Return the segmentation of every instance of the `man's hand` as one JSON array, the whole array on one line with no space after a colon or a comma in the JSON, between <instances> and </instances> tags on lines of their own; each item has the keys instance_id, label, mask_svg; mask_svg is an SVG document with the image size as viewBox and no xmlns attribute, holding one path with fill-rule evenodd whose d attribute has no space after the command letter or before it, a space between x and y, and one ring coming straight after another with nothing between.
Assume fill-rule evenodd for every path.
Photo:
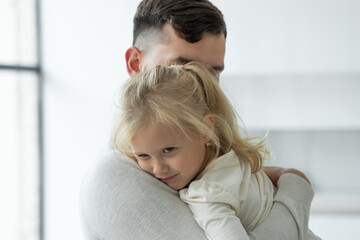
<instances>
[{"instance_id":1,"label":"man's hand","mask_svg":"<svg viewBox=\"0 0 360 240\"><path fill-rule=\"evenodd\" d=\"M310 184L310 182L306 176L300 171L296 169L290 168L285 168L270 166L264 166L263 169L274 185L275 186L277 186L278 181L281 175L286 173L290 173L295 174L303 178Z\"/></svg>"}]
</instances>

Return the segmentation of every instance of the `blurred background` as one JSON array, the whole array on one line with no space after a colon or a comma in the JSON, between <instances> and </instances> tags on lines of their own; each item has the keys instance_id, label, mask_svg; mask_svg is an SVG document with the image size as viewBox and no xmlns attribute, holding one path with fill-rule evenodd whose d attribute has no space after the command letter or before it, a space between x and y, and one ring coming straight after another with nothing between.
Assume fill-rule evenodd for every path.
<instances>
[{"instance_id":1,"label":"blurred background","mask_svg":"<svg viewBox=\"0 0 360 240\"><path fill-rule=\"evenodd\" d=\"M107 147L113 115L115 92L127 77L124 53L132 42L132 19L139 1L61 0L0 0L0 202L0 239L13 240L44 240L83 239L79 215L79 190L82 178L89 167ZM360 20L360 2L356 0L272 0L212 0L225 15L228 31L225 70L221 77L221 85L235 106L250 134L262 136L269 131L268 144L273 153L273 159L268 164L301 169L309 178L316 193L311 209L310 228L325 240L340 239L357 239L360 234Z\"/></svg>"}]
</instances>

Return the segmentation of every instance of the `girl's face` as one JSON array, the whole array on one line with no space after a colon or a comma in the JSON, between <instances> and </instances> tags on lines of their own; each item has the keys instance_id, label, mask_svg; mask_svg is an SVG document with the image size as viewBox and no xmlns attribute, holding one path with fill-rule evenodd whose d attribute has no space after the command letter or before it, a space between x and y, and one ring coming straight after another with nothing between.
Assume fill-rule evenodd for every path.
<instances>
[{"instance_id":1,"label":"girl's face","mask_svg":"<svg viewBox=\"0 0 360 240\"><path fill-rule=\"evenodd\" d=\"M132 140L131 145L138 164L141 169L167 184L169 187L175 190L179 190L183 188L199 173L205 158L205 145L208 140L205 136L192 136L189 138L167 126L161 123L153 123L138 132Z\"/></svg>"}]
</instances>

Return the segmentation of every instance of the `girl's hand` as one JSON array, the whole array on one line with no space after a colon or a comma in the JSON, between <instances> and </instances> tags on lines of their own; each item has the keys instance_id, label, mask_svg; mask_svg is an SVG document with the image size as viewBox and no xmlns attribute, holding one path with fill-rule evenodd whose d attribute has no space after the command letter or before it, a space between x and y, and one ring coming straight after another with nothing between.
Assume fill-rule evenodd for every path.
<instances>
[{"instance_id":1,"label":"girl's hand","mask_svg":"<svg viewBox=\"0 0 360 240\"><path fill-rule=\"evenodd\" d=\"M277 186L278 181L281 175L285 173L290 173L295 174L301 177L307 181L310 185L310 182L306 176L300 171L296 169L290 168L285 168L270 166L264 166L263 169L272 182L274 186Z\"/></svg>"}]
</instances>

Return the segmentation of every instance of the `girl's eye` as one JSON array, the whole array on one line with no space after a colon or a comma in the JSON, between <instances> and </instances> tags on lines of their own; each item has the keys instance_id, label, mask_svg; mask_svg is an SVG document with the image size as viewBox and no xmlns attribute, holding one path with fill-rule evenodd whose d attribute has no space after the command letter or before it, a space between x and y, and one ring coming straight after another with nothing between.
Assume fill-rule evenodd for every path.
<instances>
[{"instance_id":1,"label":"girl's eye","mask_svg":"<svg viewBox=\"0 0 360 240\"><path fill-rule=\"evenodd\" d=\"M170 148L166 148L162 151L165 153L169 153L175 150L177 148L173 147L168 147Z\"/></svg>"},{"instance_id":2,"label":"girl's eye","mask_svg":"<svg viewBox=\"0 0 360 240\"><path fill-rule=\"evenodd\" d=\"M135 158L139 159L144 160L148 158L150 156L146 154L140 154L135 156L137 157Z\"/></svg>"}]
</instances>

